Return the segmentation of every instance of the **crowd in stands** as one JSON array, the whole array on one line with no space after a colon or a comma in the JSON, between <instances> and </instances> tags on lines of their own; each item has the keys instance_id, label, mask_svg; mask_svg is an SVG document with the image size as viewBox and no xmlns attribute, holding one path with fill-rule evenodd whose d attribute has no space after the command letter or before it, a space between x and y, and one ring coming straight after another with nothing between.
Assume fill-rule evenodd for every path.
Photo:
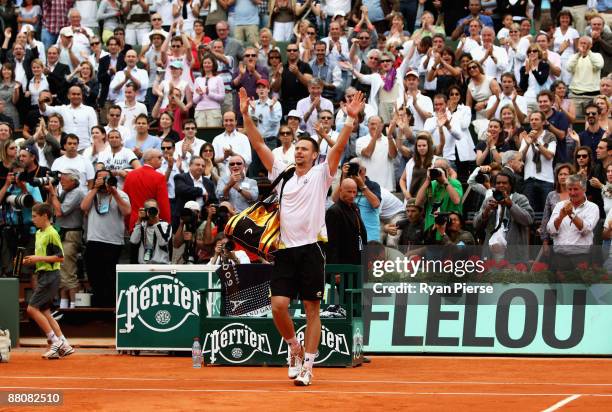
<instances>
[{"instance_id":1,"label":"crowd in stands","mask_svg":"<svg viewBox=\"0 0 612 412\"><path fill-rule=\"evenodd\" d=\"M244 88L250 100L248 113L276 158L291 165L296 141L305 135L316 139L321 163L347 120L345 105L360 91L368 101L354 126L329 198L327 216L329 263L360 263L360 253L367 244L385 245L390 253L408 254L419 245L483 245L490 256L519 262L536 258L521 247L542 244L544 255L561 269L574 266L595 246L606 245L612 234L612 29L612 1L551 1L544 12L539 1L341 0L99 0L0 0L0 202L2 275L10 275L17 247L34 248L31 203L48 202L53 206L64 249L62 272L62 307L73 305L82 260L98 306L114 306L114 267L128 248L132 263L258 262L262 260L224 237L223 224L267 193L267 174L243 130L237 91Z\"/></svg>"}]
</instances>

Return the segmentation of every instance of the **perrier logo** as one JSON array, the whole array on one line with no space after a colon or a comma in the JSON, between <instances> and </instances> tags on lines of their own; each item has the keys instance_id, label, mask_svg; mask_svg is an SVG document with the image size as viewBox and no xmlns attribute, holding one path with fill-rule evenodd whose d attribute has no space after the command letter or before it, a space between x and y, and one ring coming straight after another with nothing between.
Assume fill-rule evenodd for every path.
<instances>
[{"instance_id":1,"label":"perrier logo","mask_svg":"<svg viewBox=\"0 0 612 412\"><path fill-rule=\"evenodd\" d=\"M190 316L199 316L200 295L198 291L193 291L174 276L166 275L159 275L148 279L139 285L132 285L126 290L120 290L117 305L118 310L117 319L119 333L128 334L134 330L136 321L140 322L146 328L156 332L170 332L178 328L187 321ZM124 325L119 323L125 318Z\"/></svg>"},{"instance_id":2,"label":"perrier logo","mask_svg":"<svg viewBox=\"0 0 612 412\"><path fill-rule=\"evenodd\" d=\"M340 334L335 333L326 326L322 324L321 329L321 340L314 364L320 364L326 361L334 352L342 355L350 355L350 352L345 334L340 333ZM305 333L306 325L304 325L296 331L296 338L303 346L305 343ZM288 349L287 344L284 339L281 339L278 354L288 354Z\"/></svg>"},{"instance_id":3,"label":"perrier logo","mask_svg":"<svg viewBox=\"0 0 612 412\"><path fill-rule=\"evenodd\" d=\"M268 336L266 333L257 333L249 326L242 323L236 322L224 326L221 330L214 330L210 333L206 334L203 347L203 354L210 354L210 364L214 364L217 360L217 356L221 356L226 361L230 363L237 364L247 362L257 351L271 356L272 352Z\"/></svg>"}]
</instances>

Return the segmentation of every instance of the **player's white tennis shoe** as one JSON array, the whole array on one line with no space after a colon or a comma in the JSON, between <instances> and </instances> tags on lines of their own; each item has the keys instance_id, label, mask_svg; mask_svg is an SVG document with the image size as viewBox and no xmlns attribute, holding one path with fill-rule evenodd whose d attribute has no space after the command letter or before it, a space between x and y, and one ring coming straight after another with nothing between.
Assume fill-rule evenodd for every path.
<instances>
[{"instance_id":1,"label":"player's white tennis shoe","mask_svg":"<svg viewBox=\"0 0 612 412\"><path fill-rule=\"evenodd\" d=\"M291 379L295 379L299 375L303 365L304 357L304 348L300 345L300 350L295 354L291 352L291 348L289 348L290 355L288 360L289 364L288 371L288 377Z\"/></svg>"},{"instance_id":2,"label":"player's white tennis shoe","mask_svg":"<svg viewBox=\"0 0 612 412\"><path fill-rule=\"evenodd\" d=\"M303 366L299 374L294 380L294 384L297 386L307 386L311 385L313 376L312 369Z\"/></svg>"}]
</instances>

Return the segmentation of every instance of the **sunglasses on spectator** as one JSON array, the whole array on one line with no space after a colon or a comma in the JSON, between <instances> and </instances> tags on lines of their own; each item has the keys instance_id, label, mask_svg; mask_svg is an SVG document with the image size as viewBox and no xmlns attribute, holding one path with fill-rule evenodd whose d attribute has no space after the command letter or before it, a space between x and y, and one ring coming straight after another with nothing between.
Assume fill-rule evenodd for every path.
<instances>
[{"instance_id":1,"label":"sunglasses on spectator","mask_svg":"<svg viewBox=\"0 0 612 412\"><path fill-rule=\"evenodd\" d=\"M244 57L257 57L257 55L255 54L245 54Z\"/></svg>"},{"instance_id":2,"label":"sunglasses on spectator","mask_svg":"<svg viewBox=\"0 0 612 412\"><path fill-rule=\"evenodd\" d=\"M298 52L298 49L287 49L287 52Z\"/></svg>"},{"instance_id":3,"label":"sunglasses on spectator","mask_svg":"<svg viewBox=\"0 0 612 412\"><path fill-rule=\"evenodd\" d=\"M282 136L288 136L292 134L292 132L290 131L281 131L279 134Z\"/></svg>"},{"instance_id":4,"label":"sunglasses on spectator","mask_svg":"<svg viewBox=\"0 0 612 412\"><path fill-rule=\"evenodd\" d=\"M184 127L184 130L196 130L196 127L191 126L189 127Z\"/></svg>"},{"instance_id":5,"label":"sunglasses on spectator","mask_svg":"<svg viewBox=\"0 0 612 412\"><path fill-rule=\"evenodd\" d=\"M162 146L161 149L165 151L167 150L171 150L174 148L171 146Z\"/></svg>"},{"instance_id":6,"label":"sunglasses on spectator","mask_svg":"<svg viewBox=\"0 0 612 412\"><path fill-rule=\"evenodd\" d=\"M360 37L357 39L362 40L368 40L371 38L369 37Z\"/></svg>"},{"instance_id":7,"label":"sunglasses on spectator","mask_svg":"<svg viewBox=\"0 0 612 412\"><path fill-rule=\"evenodd\" d=\"M182 46L183 45L175 44L170 47L172 48L181 48Z\"/></svg>"},{"instance_id":8,"label":"sunglasses on spectator","mask_svg":"<svg viewBox=\"0 0 612 412\"><path fill-rule=\"evenodd\" d=\"M535 53L533 52L537 53L539 51L536 49L532 49L528 50L528 53Z\"/></svg>"},{"instance_id":9,"label":"sunglasses on spectator","mask_svg":"<svg viewBox=\"0 0 612 412\"><path fill-rule=\"evenodd\" d=\"M90 44L92 46L101 44L100 43L100 41L92 41Z\"/></svg>"},{"instance_id":10,"label":"sunglasses on spectator","mask_svg":"<svg viewBox=\"0 0 612 412\"><path fill-rule=\"evenodd\" d=\"M585 159L589 157L589 155L587 154L578 154L577 153L576 158L581 159Z\"/></svg>"},{"instance_id":11,"label":"sunglasses on spectator","mask_svg":"<svg viewBox=\"0 0 612 412\"><path fill-rule=\"evenodd\" d=\"M109 117L120 117L120 114L113 114L109 113L108 116Z\"/></svg>"},{"instance_id":12,"label":"sunglasses on spectator","mask_svg":"<svg viewBox=\"0 0 612 412\"><path fill-rule=\"evenodd\" d=\"M160 21L163 19L155 17L150 20L154 21Z\"/></svg>"},{"instance_id":13,"label":"sunglasses on spectator","mask_svg":"<svg viewBox=\"0 0 612 412\"><path fill-rule=\"evenodd\" d=\"M599 114L596 112L588 112L587 111L586 116L596 116Z\"/></svg>"},{"instance_id":14,"label":"sunglasses on spectator","mask_svg":"<svg viewBox=\"0 0 612 412\"><path fill-rule=\"evenodd\" d=\"M473 66L468 66L468 69L471 70L478 69L478 66L472 65Z\"/></svg>"},{"instance_id":15,"label":"sunglasses on spectator","mask_svg":"<svg viewBox=\"0 0 612 412\"><path fill-rule=\"evenodd\" d=\"M393 60L386 59L384 59L379 62L383 63L389 63Z\"/></svg>"},{"instance_id":16,"label":"sunglasses on spectator","mask_svg":"<svg viewBox=\"0 0 612 412\"><path fill-rule=\"evenodd\" d=\"M307 32L308 35L316 35L316 32Z\"/></svg>"},{"instance_id":17,"label":"sunglasses on spectator","mask_svg":"<svg viewBox=\"0 0 612 412\"><path fill-rule=\"evenodd\" d=\"M230 162L229 165L230 167L235 166L241 166L244 164L241 162Z\"/></svg>"}]
</instances>

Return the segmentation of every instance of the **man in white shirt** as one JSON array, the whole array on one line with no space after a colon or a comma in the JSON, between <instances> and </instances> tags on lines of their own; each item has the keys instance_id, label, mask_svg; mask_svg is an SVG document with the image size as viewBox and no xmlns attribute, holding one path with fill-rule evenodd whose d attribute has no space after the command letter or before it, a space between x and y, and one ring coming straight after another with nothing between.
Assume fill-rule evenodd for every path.
<instances>
[{"instance_id":1,"label":"man in white shirt","mask_svg":"<svg viewBox=\"0 0 612 412\"><path fill-rule=\"evenodd\" d=\"M527 100L522 96L518 95L516 88L516 80L514 74L507 72L501 76L501 92L497 95L490 96L485 110L486 115L489 120L493 118L501 119L500 115L501 109L507 105L511 105L513 107L518 119L519 123L524 124L527 113Z\"/></svg>"},{"instance_id":2,"label":"man in white shirt","mask_svg":"<svg viewBox=\"0 0 612 412\"><path fill-rule=\"evenodd\" d=\"M424 130L431 133L434 144L436 148L435 154L444 158L448 161L451 167L456 170L455 163L456 158L455 149L458 140L462 138L461 128L458 123L460 119L454 119L447 107L447 98L444 94L439 94L434 97L434 108L435 112L434 116L427 119L424 126ZM462 116L460 112L456 112L458 116Z\"/></svg>"},{"instance_id":3,"label":"man in white shirt","mask_svg":"<svg viewBox=\"0 0 612 412\"><path fill-rule=\"evenodd\" d=\"M525 132L521 133L521 144L519 153L524 162L524 178L523 193L528 199L536 214L543 211L547 196L554 188L553 160L555 155L557 144L557 140L552 133L544 129L545 114L540 111L532 112L529 119L531 128L529 133Z\"/></svg>"},{"instance_id":4,"label":"man in white shirt","mask_svg":"<svg viewBox=\"0 0 612 412\"><path fill-rule=\"evenodd\" d=\"M298 101L296 109L303 118L303 124L307 132L311 135L315 135L314 125L317 120L319 112L323 110L330 110L333 114L333 103L328 99L322 97L323 85L323 81L318 78L309 79L308 86L309 96Z\"/></svg>"},{"instance_id":5,"label":"man in white shirt","mask_svg":"<svg viewBox=\"0 0 612 412\"><path fill-rule=\"evenodd\" d=\"M125 100L118 102L117 105L121 110L121 116L119 121L119 125L126 127L129 131L128 135L126 136L122 134L126 139L126 141L134 137L135 135L134 121L137 116L141 114L148 114L147 108L144 103L138 102L136 99L136 89L134 83L128 83L123 88Z\"/></svg>"},{"instance_id":6,"label":"man in white shirt","mask_svg":"<svg viewBox=\"0 0 612 412\"><path fill-rule=\"evenodd\" d=\"M161 144L161 149L163 158L161 166L156 171L164 175L167 183L168 196L170 201L171 215L175 217L176 208L175 203L175 191L174 178L177 174L182 173L182 169L179 169L180 162L179 162L174 159L175 145L174 141L169 138L165 138Z\"/></svg>"},{"instance_id":7,"label":"man in white shirt","mask_svg":"<svg viewBox=\"0 0 612 412\"><path fill-rule=\"evenodd\" d=\"M39 100L39 108L42 115L47 116L56 113L62 116L64 123L64 131L67 133L72 133L79 136L79 153L91 145L91 128L98 124L97 114L91 106L87 106L82 103L83 99L83 93L81 87L77 85L73 85L68 90L68 96L70 103L66 105L56 106L50 106L47 98L43 94Z\"/></svg>"},{"instance_id":8,"label":"man in white shirt","mask_svg":"<svg viewBox=\"0 0 612 412\"><path fill-rule=\"evenodd\" d=\"M225 130L225 132L215 137L212 143L215 150L216 157L215 160L218 163L223 163L227 166L229 156L236 154L242 155L247 165L250 165L252 159L251 148L248 137L236 130L236 114L231 111L223 113L223 123Z\"/></svg>"},{"instance_id":9,"label":"man in white shirt","mask_svg":"<svg viewBox=\"0 0 612 412\"><path fill-rule=\"evenodd\" d=\"M554 240L555 266L557 270L575 270L582 262L587 264L593 260L589 253L593 242L594 236L593 232L599 219L599 207L586 199L586 180L583 176L575 174L566 178L566 186L569 196L569 200L558 202L553 211L547 225L547 230Z\"/></svg>"},{"instance_id":10,"label":"man in white shirt","mask_svg":"<svg viewBox=\"0 0 612 412\"><path fill-rule=\"evenodd\" d=\"M70 29L73 34L72 52L81 60L80 56L91 54L90 43L90 38L94 36L93 31L89 28L81 25L81 13L76 9L74 8L69 10L68 16L70 21L70 25L63 28L60 32L66 29ZM58 42L58 46L60 43L61 38Z\"/></svg>"},{"instance_id":11,"label":"man in white shirt","mask_svg":"<svg viewBox=\"0 0 612 412\"><path fill-rule=\"evenodd\" d=\"M320 40L325 43L327 47L327 62L330 67L336 67L339 61L349 61L349 47L347 38L342 33L341 25L338 22L332 21L329 26L329 36Z\"/></svg>"},{"instance_id":12,"label":"man in white shirt","mask_svg":"<svg viewBox=\"0 0 612 412\"><path fill-rule=\"evenodd\" d=\"M445 46L445 39L444 35L436 33L432 38L432 47L428 51L422 58L419 64L418 70L420 74L426 75L433 68L436 63L436 55L441 55L443 50ZM437 85L437 78L435 78L431 81L424 81L424 90L428 91L433 93L436 89Z\"/></svg>"},{"instance_id":13,"label":"man in white shirt","mask_svg":"<svg viewBox=\"0 0 612 412\"><path fill-rule=\"evenodd\" d=\"M335 143L339 134L336 130L332 130L333 120L333 113L328 110L322 110L319 114L317 122L314 127L315 133L312 137L316 140L319 145L319 156L318 163L322 163L326 158L329 148L334 146Z\"/></svg>"},{"instance_id":14,"label":"man in white shirt","mask_svg":"<svg viewBox=\"0 0 612 412\"><path fill-rule=\"evenodd\" d=\"M107 136L110 131L114 130L118 131L123 139L124 142L127 142L132 137L132 133L136 134L135 133L135 129L133 124L129 127L120 124L120 119L122 115L122 109L117 105L113 105L109 107L107 115L108 124L104 128L107 134Z\"/></svg>"},{"instance_id":15,"label":"man in white shirt","mask_svg":"<svg viewBox=\"0 0 612 412\"><path fill-rule=\"evenodd\" d=\"M136 65L138 58L137 54L135 50L128 50L125 55L125 60L126 66L123 70L116 73L111 81L109 88L110 89L109 98L114 95L116 101L124 100L125 98L124 91L126 84L130 83L134 85L137 92L136 100L142 103L145 99L149 81L147 70L137 68Z\"/></svg>"},{"instance_id":16,"label":"man in white shirt","mask_svg":"<svg viewBox=\"0 0 612 412\"><path fill-rule=\"evenodd\" d=\"M405 93L403 102L405 106L409 108L414 118L413 131L416 132L423 130L425 121L432 116L433 110L433 104L431 99L420 92L418 88L419 86L419 74L414 70L407 72L404 78Z\"/></svg>"},{"instance_id":17,"label":"man in white shirt","mask_svg":"<svg viewBox=\"0 0 612 412\"><path fill-rule=\"evenodd\" d=\"M115 130L111 130L108 134L108 140L111 150L102 152L98 157L98 163L104 164L104 169L111 171L111 174L117 178L119 189L122 189L126 177L130 170L139 168L141 165L136 156L132 150L124 147L122 137L119 131Z\"/></svg>"},{"instance_id":18,"label":"man in white shirt","mask_svg":"<svg viewBox=\"0 0 612 412\"><path fill-rule=\"evenodd\" d=\"M93 185L93 181L95 173L91 162L78 153L77 149L79 145L79 137L74 134L67 134L64 146L65 154L54 161L52 167L52 171L59 171L69 169L73 169L78 171L80 175L80 183L81 187L87 187L91 189Z\"/></svg>"},{"instance_id":19,"label":"man in white shirt","mask_svg":"<svg viewBox=\"0 0 612 412\"><path fill-rule=\"evenodd\" d=\"M481 32L482 44L480 47L474 48L471 53L474 60L479 61L484 71L485 75L495 78L499 81L501 79L501 75L509 69L509 62L508 55L505 49L493 44L495 37L495 31L490 27L484 27Z\"/></svg>"},{"instance_id":20,"label":"man in white shirt","mask_svg":"<svg viewBox=\"0 0 612 412\"><path fill-rule=\"evenodd\" d=\"M397 149L392 136L387 137L382 134L383 127L382 118L379 116L373 116L368 123L369 134L356 140L356 152L360 159L363 165L368 171L368 177L383 187L391 191L395 191L395 183L393 162L397 154Z\"/></svg>"},{"instance_id":21,"label":"man in white shirt","mask_svg":"<svg viewBox=\"0 0 612 412\"><path fill-rule=\"evenodd\" d=\"M205 141L196 137L197 127L195 122L193 119L189 119L184 122L183 127L184 139L178 142L175 147L174 158L181 164L177 166L185 171L189 169L191 158L199 155L201 147L204 145Z\"/></svg>"}]
</instances>

